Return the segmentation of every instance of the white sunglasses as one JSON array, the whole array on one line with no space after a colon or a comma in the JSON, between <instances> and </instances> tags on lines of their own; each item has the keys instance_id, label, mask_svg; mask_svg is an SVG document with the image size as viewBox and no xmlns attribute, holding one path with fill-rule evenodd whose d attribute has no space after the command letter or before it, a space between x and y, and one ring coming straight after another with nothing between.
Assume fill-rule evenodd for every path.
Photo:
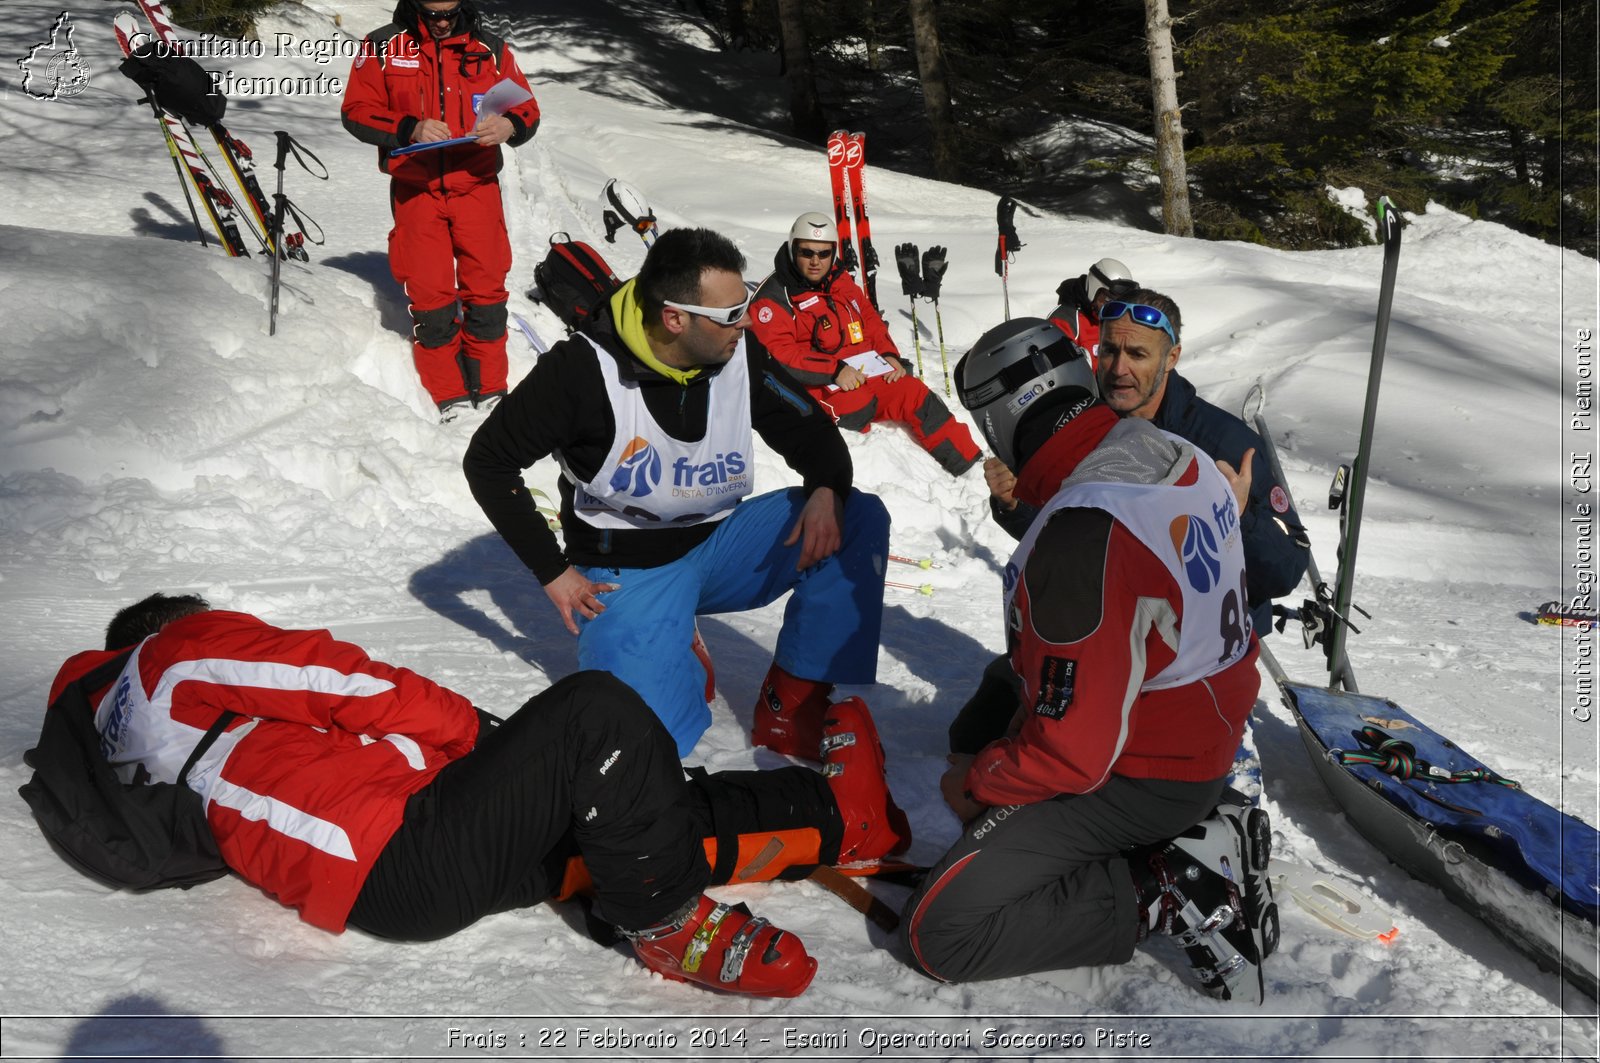
<instances>
[{"instance_id":1,"label":"white sunglasses","mask_svg":"<svg viewBox=\"0 0 1600 1063\"><path fill-rule=\"evenodd\" d=\"M744 301L734 306L714 308L663 300L664 305L693 315L702 317L718 325L725 327L733 327L744 317L754 296L753 292L748 294Z\"/></svg>"}]
</instances>

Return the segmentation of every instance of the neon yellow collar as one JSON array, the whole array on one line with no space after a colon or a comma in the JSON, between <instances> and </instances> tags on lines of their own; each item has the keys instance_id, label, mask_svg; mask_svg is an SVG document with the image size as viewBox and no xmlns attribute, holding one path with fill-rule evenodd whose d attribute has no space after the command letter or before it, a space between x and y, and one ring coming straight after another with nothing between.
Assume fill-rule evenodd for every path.
<instances>
[{"instance_id":1,"label":"neon yellow collar","mask_svg":"<svg viewBox=\"0 0 1600 1063\"><path fill-rule=\"evenodd\" d=\"M644 326L643 312L635 297L636 278L629 280L611 296L610 304L617 333L632 354L650 369L682 385L686 385L701 372L701 367L678 369L664 363L652 352Z\"/></svg>"}]
</instances>

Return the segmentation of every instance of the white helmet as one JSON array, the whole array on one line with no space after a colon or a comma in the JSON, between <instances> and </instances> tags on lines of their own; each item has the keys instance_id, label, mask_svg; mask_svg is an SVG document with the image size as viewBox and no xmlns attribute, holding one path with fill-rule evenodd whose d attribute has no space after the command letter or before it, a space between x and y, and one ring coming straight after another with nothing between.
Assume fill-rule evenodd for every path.
<instances>
[{"instance_id":1,"label":"white helmet","mask_svg":"<svg viewBox=\"0 0 1600 1063\"><path fill-rule=\"evenodd\" d=\"M1050 321L1036 318L1015 318L987 331L959 361L956 371L957 394L964 407L974 415L995 456L1013 470L1017 469L1015 442L1019 425L1037 407L1044 405L1044 395L1058 396L1073 404L1074 417L1100 398L1094 372L1084 351Z\"/></svg>"},{"instance_id":2,"label":"white helmet","mask_svg":"<svg viewBox=\"0 0 1600 1063\"><path fill-rule=\"evenodd\" d=\"M1139 287L1134 280L1128 267L1119 260L1108 257L1095 262L1085 276L1085 288L1088 300L1091 305L1102 289L1109 288L1111 297L1118 297L1130 294Z\"/></svg>"},{"instance_id":3,"label":"white helmet","mask_svg":"<svg viewBox=\"0 0 1600 1063\"><path fill-rule=\"evenodd\" d=\"M789 238L790 243L799 240L815 241L836 244L838 240L837 231L834 221L823 213L813 211L804 213L796 219L791 228Z\"/></svg>"}]
</instances>

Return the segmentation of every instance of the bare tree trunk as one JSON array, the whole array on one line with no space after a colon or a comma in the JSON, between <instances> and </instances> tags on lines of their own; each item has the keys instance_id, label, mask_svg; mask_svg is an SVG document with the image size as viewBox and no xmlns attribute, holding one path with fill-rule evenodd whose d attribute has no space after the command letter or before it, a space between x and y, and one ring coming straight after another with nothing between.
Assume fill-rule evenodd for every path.
<instances>
[{"instance_id":1,"label":"bare tree trunk","mask_svg":"<svg viewBox=\"0 0 1600 1063\"><path fill-rule=\"evenodd\" d=\"M1163 224L1167 234L1192 237L1194 232L1190 211L1183 141L1183 127L1176 89L1176 79L1170 17L1166 0L1145 0L1147 45L1150 64L1158 167L1162 192Z\"/></svg>"},{"instance_id":2,"label":"bare tree trunk","mask_svg":"<svg viewBox=\"0 0 1600 1063\"><path fill-rule=\"evenodd\" d=\"M881 58L879 41L877 31L877 5L876 0L865 0L864 32L868 66L869 70L876 72L881 69Z\"/></svg>"},{"instance_id":3,"label":"bare tree trunk","mask_svg":"<svg viewBox=\"0 0 1600 1063\"><path fill-rule=\"evenodd\" d=\"M940 180L955 181L959 178L959 148L947 72L939 40L935 0L909 0L909 10L924 100L932 135L932 150L935 172Z\"/></svg>"},{"instance_id":4,"label":"bare tree trunk","mask_svg":"<svg viewBox=\"0 0 1600 1063\"><path fill-rule=\"evenodd\" d=\"M814 68L804 21L805 0L778 0L778 12L785 72L789 86L791 118L795 135L805 140L821 143L826 135L825 122L817 90Z\"/></svg>"}]
</instances>

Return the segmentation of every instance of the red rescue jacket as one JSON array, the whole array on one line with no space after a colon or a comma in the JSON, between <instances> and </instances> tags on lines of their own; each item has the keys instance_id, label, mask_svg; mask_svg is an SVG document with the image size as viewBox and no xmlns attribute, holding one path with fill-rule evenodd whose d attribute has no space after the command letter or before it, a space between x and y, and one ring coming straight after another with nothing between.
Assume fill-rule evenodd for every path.
<instances>
[{"instance_id":1,"label":"red rescue jacket","mask_svg":"<svg viewBox=\"0 0 1600 1063\"><path fill-rule=\"evenodd\" d=\"M207 819L229 868L298 912L307 923L339 933L372 866L401 821L408 796L428 784L444 765L470 751L478 738L478 716L467 699L409 670L373 661L357 646L335 640L328 631L282 630L243 613L212 611L175 620L142 643L104 696L89 691L99 729L127 779L142 764L154 781L170 782L207 729L225 709L240 714L192 769L187 783L205 800ZM78 653L63 665L49 693L52 704L64 686L118 651Z\"/></svg>"},{"instance_id":2,"label":"red rescue jacket","mask_svg":"<svg viewBox=\"0 0 1600 1063\"><path fill-rule=\"evenodd\" d=\"M819 395L831 383L845 358L869 351L899 359L898 351L881 316L848 272L836 265L815 287L803 278L793 264L787 243L777 251L774 271L759 286L751 306L754 332L771 354L788 367L795 379Z\"/></svg>"},{"instance_id":3,"label":"red rescue jacket","mask_svg":"<svg viewBox=\"0 0 1600 1063\"><path fill-rule=\"evenodd\" d=\"M403 0L394 12L394 22L368 36L352 65L341 108L343 126L360 140L378 146L378 167L399 182L440 191L455 191L493 178L502 166L501 148L469 144L389 158L389 150L410 144L414 127L423 119L441 120L449 126L452 138L467 135L477 122L476 104L483 94L506 77L528 90L529 86L505 40L481 27L473 5L464 2L457 33L437 41L416 20ZM506 112L516 131L507 144L516 147L533 136L541 114L536 100L530 100Z\"/></svg>"}]
</instances>

